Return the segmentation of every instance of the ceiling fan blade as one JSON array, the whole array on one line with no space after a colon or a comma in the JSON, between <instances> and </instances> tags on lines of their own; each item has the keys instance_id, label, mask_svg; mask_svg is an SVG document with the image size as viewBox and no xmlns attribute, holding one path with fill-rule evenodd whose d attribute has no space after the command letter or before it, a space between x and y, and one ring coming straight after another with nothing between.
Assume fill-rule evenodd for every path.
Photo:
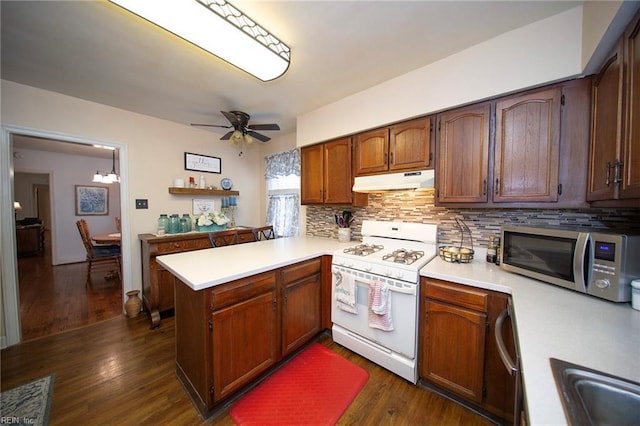
<instances>
[{"instance_id":1,"label":"ceiling fan blade","mask_svg":"<svg viewBox=\"0 0 640 426\"><path fill-rule=\"evenodd\" d=\"M259 133L252 131L248 131L247 134L254 138L259 140L262 142L266 142L270 140L271 138L268 137Z\"/></svg>"},{"instance_id":2,"label":"ceiling fan blade","mask_svg":"<svg viewBox=\"0 0 640 426\"><path fill-rule=\"evenodd\" d=\"M192 123L189 125L194 126L211 127L226 128L230 128L233 126L228 125L224 125L206 124Z\"/></svg>"},{"instance_id":3,"label":"ceiling fan blade","mask_svg":"<svg viewBox=\"0 0 640 426\"><path fill-rule=\"evenodd\" d=\"M255 130L280 130L280 128L278 124L273 123L271 124L256 124L248 125L248 129Z\"/></svg>"},{"instance_id":4,"label":"ceiling fan blade","mask_svg":"<svg viewBox=\"0 0 640 426\"><path fill-rule=\"evenodd\" d=\"M235 131L231 131L227 133L220 138L220 140L229 140L231 136L234 132Z\"/></svg>"},{"instance_id":5,"label":"ceiling fan blade","mask_svg":"<svg viewBox=\"0 0 640 426\"><path fill-rule=\"evenodd\" d=\"M232 111L233 112L220 111L227 119L232 125L234 128L238 128L242 123L240 121L239 117Z\"/></svg>"}]
</instances>

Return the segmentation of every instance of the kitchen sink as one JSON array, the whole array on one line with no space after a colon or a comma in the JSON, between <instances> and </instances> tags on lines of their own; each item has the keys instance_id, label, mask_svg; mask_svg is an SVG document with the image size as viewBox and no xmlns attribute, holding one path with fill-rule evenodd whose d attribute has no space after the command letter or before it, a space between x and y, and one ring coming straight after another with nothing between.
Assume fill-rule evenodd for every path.
<instances>
[{"instance_id":1,"label":"kitchen sink","mask_svg":"<svg viewBox=\"0 0 640 426\"><path fill-rule=\"evenodd\" d=\"M571 425L638 425L640 420L640 384L628 380L554 358L550 358L550 362L556 383L567 418Z\"/></svg>"}]
</instances>

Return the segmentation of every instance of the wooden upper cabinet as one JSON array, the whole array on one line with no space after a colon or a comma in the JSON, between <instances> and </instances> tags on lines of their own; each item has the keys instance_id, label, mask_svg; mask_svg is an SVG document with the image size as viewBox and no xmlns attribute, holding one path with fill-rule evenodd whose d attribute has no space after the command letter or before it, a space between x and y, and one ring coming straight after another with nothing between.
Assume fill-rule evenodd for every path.
<instances>
[{"instance_id":1,"label":"wooden upper cabinet","mask_svg":"<svg viewBox=\"0 0 640 426\"><path fill-rule=\"evenodd\" d=\"M493 202L556 202L558 198L558 181L560 142L561 91L560 87L502 99L496 103L496 123L494 157L495 162L493 188Z\"/></svg>"},{"instance_id":2,"label":"wooden upper cabinet","mask_svg":"<svg viewBox=\"0 0 640 426\"><path fill-rule=\"evenodd\" d=\"M431 152L430 136L431 132L431 118L427 118L415 120L398 124L390 127L389 132L389 170L396 171L415 169L422 169L430 166Z\"/></svg>"},{"instance_id":3,"label":"wooden upper cabinet","mask_svg":"<svg viewBox=\"0 0 640 426\"><path fill-rule=\"evenodd\" d=\"M320 204L324 202L323 190L324 182L324 149L322 144L318 144L301 148L301 204Z\"/></svg>"},{"instance_id":4,"label":"wooden upper cabinet","mask_svg":"<svg viewBox=\"0 0 640 426\"><path fill-rule=\"evenodd\" d=\"M344 138L324 144L324 164L323 168L324 172L324 203L335 204L348 204L352 202L352 190L353 184L352 171L351 138Z\"/></svg>"},{"instance_id":5,"label":"wooden upper cabinet","mask_svg":"<svg viewBox=\"0 0 640 426\"><path fill-rule=\"evenodd\" d=\"M382 128L359 134L354 137L355 152L354 171L355 176L379 173L384 172L388 170L389 128Z\"/></svg>"},{"instance_id":6,"label":"wooden upper cabinet","mask_svg":"<svg viewBox=\"0 0 640 426\"><path fill-rule=\"evenodd\" d=\"M354 137L354 176L377 174L388 172L396 172L425 169L431 167L431 117L427 117L396 124L389 127L374 130L359 134Z\"/></svg>"},{"instance_id":7,"label":"wooden upper cabinet","mask_svg":"<svg viewBox=\"0 0 640 426\"><path fill-rule=\"evenodd\" d=\"M615 173L621 134L622 98L623 71L622 64L622 39L613 55L606 62L594 80L592 91L593 101L590 164L590 174L588 186L587 200L591 201L612 199L616 197Z\"/></svg>"},{"instance_id":8,"label":"wooden upper cabinet","mask_svg":"<svg viewBox=\"0 0 640 426\"><path fill-rule=\"evenodd\" d=\"M620 198L640 198L640 42L639 38L640 30L640 12L625 33L624 65L626 72L626 82L627 94L623 153L622 180L620 190Z\"/></svg>"},{"instance_id":9,"label":"wooden upper cabinet","mask_svg":"<svg viewBox=\"0 0 640 426\"><path fill-rule=\"evenodd\" d=\"M301 204L350 204L363 206L367 204L367 194L353 194L352 189L353 185L352 164L352 151L351 138L347 137L333 141L301 148Z\"/></svg>"},{"instance_id":10,"label":"wooden upper cabinet","mask_svg":"<svg viewBox=\"0 0 640 426\"><path fill-rule=\"evenodd\" d=\"M490 117L491 109L490 103L483 103L446 112L438 115L437 157L439 162L436 185L438 201L443 203L470 202L487 202Z\"/></svg>"}]
</instances>

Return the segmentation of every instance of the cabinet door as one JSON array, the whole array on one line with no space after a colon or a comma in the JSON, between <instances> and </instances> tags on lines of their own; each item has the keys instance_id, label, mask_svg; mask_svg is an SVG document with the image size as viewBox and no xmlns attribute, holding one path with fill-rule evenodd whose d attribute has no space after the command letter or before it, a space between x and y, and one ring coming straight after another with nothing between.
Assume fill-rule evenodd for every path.
<instances>
[{"instance_id":1,"label":"cabinet door","mask_svg":"<svg viewBox=\"0 0 640 426\"><path fill-rule=\"evenodd\" d=\"M437 174L437 197L439 202L450 203L487 202L490 115L490 103L484 103L447 112L440 115L438 119L438 154L439 168Z\"/></svg>"},{"instance_id":2,"label":"cabinet door","mask_svg":"<svg viewBox=\"0 0 640 426\"><path fill-rule=\"evenodd\" d=\"M320 144L301 148L301 204L319 204L323 203L323 169L324 171L323 161L324 157L323 152L323 146Z\"/></svg>"},{"instance_id":3,"label":"cabinet door","mask_svg":"<svg viewBox=\"0 0 640 426\"><path fill-rule=\"evenodd\" d=\"M352 200L352 188L353 184L352 173L352 165L351 142L351 138L345 138L324 144L324 165L323 169L324 181L324 203L350 204Z\"/></svg>"},{"instance_id":4,"label":"cabinet door","mask_svg":"<svg viewBox=\"0 0 640 426\"><path fill-rule=\"evenodd\" d=\"M354 138L355 149L354 172L355 176L379 173L384 172L388 170L388 160L389 132L388 128L383 128L356 135Z\"/></svg>"},{"instance_id":5,"label":"cabinet door","mask_svg":"<svg viewBox=\"0 0 640 426\"><path fill-rule=\"evenodd\" d=\"M301 280L288 284L283 287L282 308L282 355L285 356L308 341L321 330L321 274L318 273Z\"/></svg>"},{"instance_id":6,"label":"cabinet door","mask_svg":"<svg viewBox=\"0 0 640 426\"><path fill-rule=\"evenodd\" d=\"M494 157L495 161L493 191L493 202L556 202L558 198L558 183L560 139L561 88L555 88L508 98L498 101L496 105L496 124Z\"/></svg>"},{"instance_id":7,"label":"cabinet door","mask_svg":"<svg viewBox=\"0 0 640 426\"><path fill-rule=\"evenodd\" d=\"M430 166L431 150L430 138L431 130L431 118L426 118L403 123L392 126L389 133L389 170L398 170L423 169Z\"/></svg>"},{"instance_id":8,"label":"cabinet door","mask_svg":"<svg viewBox=\"0 0 640 426\"><path fill-rule=\"evenodd\" d=\"M277 343L276 326L277 322L275 290L213 312L211 316L213 339L213 347L212 354L213 358L214 398L216 402L228 396L249 382L276 362L277 358Z\"/></svg>"},{"instance_id":9,"label":"cabinet door","mask_svg":"<svg viewBox=\"0 0 640 426\"><path fill-rule=\"evenodd\" d=\"M620 190L620 198L640 198L640 42L639 38L640 30L640 13L634 21L625 34L625 41L624 64L626 72L626 91L627 95L625 123L625 133L622 156L623 162L622 180Z\"/></svg>"},{"instance_id":10,"label":"cabinet door","mask_svg":"<svg viewBox=\"0 0 640 426\"><path fill-rule=\"evenodd\" d=\"M433 301L427 301L425 305L427 314L425 328L426 332L422 334L423 338L422 369L421 376L434 383L479 404L483 401L483 374L485 349L486 315L481 313Z\"/></svg>"},{"instance_id":11,"label":"cabinet door","mask_svg":"<svg viewBox=\"0 0 640 426\"><path fill-rule=\"evenodd\" d=\"M594 80L592 93L593 99L590 163L590 173L587 197L588 201L615 199L616 195L615 174L615 164L618 157L617 151L621 138L622 94L622 80L623 76L622 61L622 43L620 43L615 53L605 64Z\"/></svg>"}]
</instances>

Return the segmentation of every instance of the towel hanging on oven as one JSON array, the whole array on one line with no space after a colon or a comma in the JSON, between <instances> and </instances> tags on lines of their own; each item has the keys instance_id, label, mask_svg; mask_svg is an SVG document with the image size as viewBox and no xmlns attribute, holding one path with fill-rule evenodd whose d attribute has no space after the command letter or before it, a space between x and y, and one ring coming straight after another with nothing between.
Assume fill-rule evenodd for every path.
<instances>
[{"instance_id":1,"label":"towel hanging on oven","mask_svg":"<svg viewBox=\"0 0 640 426\"><path fill-rule=\"evenodd\" d=\"M334 271L336 305L341 310L352 313L357 314L357 306L356 302L357 298L357 287L354 276L350 274L338 271L339 272Z\"/></svg>"},{"instance_id":2,"label":"towel hanging on oven","mask_svg":"<svg viewBox=\"0 0 640 426\"><path fill-rule=\"evenodd\" d=\"M376 280L372 280L369 285L368 297L369 301L368 303L369 307L368 315L369 327L376 328L386 331L392 331L394 328L391 311L391 292L387 284Z\"/></svg>"}]
</instances>

